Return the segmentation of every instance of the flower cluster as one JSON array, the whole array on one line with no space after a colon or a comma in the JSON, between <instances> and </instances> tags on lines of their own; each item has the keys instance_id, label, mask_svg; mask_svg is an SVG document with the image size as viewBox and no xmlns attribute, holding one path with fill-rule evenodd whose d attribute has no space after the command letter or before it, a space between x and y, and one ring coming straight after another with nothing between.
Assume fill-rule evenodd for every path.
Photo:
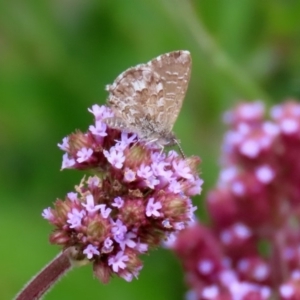
<instances>
[{"instance_id":1,"label":"flower cluster","mask_svg":"<svg viewBox=\"0 0 300 300\"><path fill-rule=\"evenodd\" d=\"M216 188L209 193L207 199L207 206L211 221L211 225L196 224L180 234L173 247L183 263L187 276L187 282L190 288L186 299L246 300L278 299L287 300L300 299L300 165L300 105L291 100L270 109L270 118L264 119L265 109L261 102L239 104L235 109L225 114L224 120L231 127L225 136L222 151L222 168Z\"/></svg>"},{"instance_id":2,"label":"flower cluster","mask_svg":"<svg viewBox=\"0 0 300 300\"><path fill-rule=\"evenodd\" d=\"M197 157L181 158L173 149L166 154L152 145L141 140L133 133L121 132L106 125L105 119L114 116L109 107L94 105L90 111L95 116L95 124L90 126L86 134L78 131L65 138L59 146L65 153L63 157L62 169L71 169L88 170L92 175L83 178L79 185L63 199L58 199L54 204L54 208L46 208L42 214L55 228L50 237L50 243L62 246L65 250L76 246L77 256L93 263L94 273L105 284L113 273L129 281L137 276L142 267L142 261L138 258L140 254L147 253L149 249L156 247L165 239L184 228L193 220L194 210L190 197L201 192L202 181L198 176L197 168L201 160Z\"/></svg>"}]
</instances>

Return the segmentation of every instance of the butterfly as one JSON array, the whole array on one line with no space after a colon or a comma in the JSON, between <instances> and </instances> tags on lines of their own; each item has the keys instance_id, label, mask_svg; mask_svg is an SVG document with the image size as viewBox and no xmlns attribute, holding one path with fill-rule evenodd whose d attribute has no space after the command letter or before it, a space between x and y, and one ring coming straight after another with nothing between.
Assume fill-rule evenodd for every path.
<instances>
[{"instance_id":1,"label":"butterfly","mask_svg":"<svg viewBox=\"0 0 300 300\"><path fill-rule=\"evenodd\" d=\"M128 69L119 75L111 85L107 85L106 89L109 93L107 102L114 113L114 116L104 120L106 124L113 128L135 133L141 139L149 143L154 143L162 148L167 145L172 145L177 144L182 153L182 150L176 137L172 130L181 108L188 86L191 70L191 57L189 51L180 50L160 55L145 64L140 64L134 67Z\"/></svg>"}]
</instances>

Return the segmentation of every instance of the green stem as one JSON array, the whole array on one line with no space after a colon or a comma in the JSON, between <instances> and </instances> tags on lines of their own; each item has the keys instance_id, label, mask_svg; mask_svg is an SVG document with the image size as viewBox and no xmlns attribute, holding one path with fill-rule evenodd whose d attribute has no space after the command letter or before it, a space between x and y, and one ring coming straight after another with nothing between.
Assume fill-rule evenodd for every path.
<instances>
[{"instance_id":1,"label":"green stem","mask_svg":"<svg viewBox=\"0 0 300 300\"><path fill-rule=\"evenodd\" d=\"M242 69L229 58L216 43L203 24L200 19L196 14L189 0L164 0L168 11L172 14L174 18L181 26L184 25L190 32L193 38L203 53L211 62L214 67L234 84L244 97L251 99L262 99L265 101L270 101L269 97L259 86L246 72L246 70Z\"/></svg>"}]
</instances>

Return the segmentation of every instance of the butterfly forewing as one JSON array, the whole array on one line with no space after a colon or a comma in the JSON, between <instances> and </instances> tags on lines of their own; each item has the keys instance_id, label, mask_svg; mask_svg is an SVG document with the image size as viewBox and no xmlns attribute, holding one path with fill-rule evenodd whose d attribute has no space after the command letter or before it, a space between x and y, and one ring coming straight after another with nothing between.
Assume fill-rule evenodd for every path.
<instances>
[{"instance_id":1,"label":"butterfly forewing","mask_svg":"<svg viewBox=\"0 0 300 300\"><path fill-rule=\"evenodd\" d=\"M152 66L153 71L159 75L161 83L163 87L163 95L164 103L162 115L163 115L162 122L164 122L164 127L170 131L171 131L177 118L182 106L183 101L187 90L190 77L191 69L191 59L189 51L177 51L165 54L158 57L147 63Z\"/></svg>"},{"instance_id":2,"label":"butterfly forewing","mask_svg":"<svg viewBox=\"0 0 300 300\"><path fill-rule=\"evenodd\" d=\"M176 51L170 53L164 54L152 60L146 64L138 65L127 70L118 76L112 85L106 86L109 93L108 103L114 112L115 116L106 120L111 127L125 130L136 133L142 139L156 141L159 145L169 144L174 137L171 132L180 110L188 85L191 67L191 59L188 51Z\"/></svg>"},{"instance_id":3,"label":"butterfly forewing","mask_svg":"<svg viewBox=\"0 0 300 300\"><path fill-rule=\"evenodd\" d=\"M136 132L141 127L143 120L147 114L155 115L154 103L156 105L158 101L158 97L162 97L162 87L159 83L159 76L152 71L147 65L138 65L137 67L131 68L126 71L119 76L117 81L112 85L107 87L110 93L108 100L108 102L116 117L123 120L124 126Z\"/></svg>"}]
</instances>

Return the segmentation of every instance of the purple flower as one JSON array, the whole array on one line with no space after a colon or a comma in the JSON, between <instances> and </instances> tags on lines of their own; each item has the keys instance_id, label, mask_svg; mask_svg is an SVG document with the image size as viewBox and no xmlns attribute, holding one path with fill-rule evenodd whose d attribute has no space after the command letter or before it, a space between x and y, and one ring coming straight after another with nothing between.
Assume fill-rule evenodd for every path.
<instances>
[{"instance_id":1,"label":"purple flower","mask_svg":"<svg viewBox=\"0 0 300 300\"><path fill-rule=\"evenodd\" d=\"M135 248L136 244L137 243L133 240L138 236L135 233L131 232L127 232L123 237L123 239L119 239L118 242L122 250L124 251L126 246L130 248Z\"/></svg>"},{"instance_id":2,"label":"purple flower","mask_svg":"<svg viewBox=\"0 0 300 300\"><path fill-rule=\"evenodd\" d=\"M105 204L101 204L97 206L100 208L101 214L104 219L107 219L112 210L112 209L108 207L107 208Z\"/></svg>"},{"instance_id":3,"label":"purple flower","mask_svg":"<svg viewBox=\"0 0 300 300\"><path fill-rule=\"evenodd\" d=\"M43 218L49 220L53 219L54 217L52 211L53 210L49 207L47 208L45 208L42 213Z\"/></svg>"},{"instance_id":4,"label":"purple flower","mask_svg":"<svg viewBox=\"0 0 300 300\"><path fill-rule=\"evenodd\" d=\"M148 244L144 243L141 243L139 239L138 242L136 244L135 248L139 253L143 253L147 252L149 247L148 248Z\"/></svg>"},{"instance_id":5,"label":"purple flower","mask_svg":"<svg viewBox=\"0 0 300 300\"><path fill-rule=\"evenodd\" d=\"M171 224L169 219L166 219L162 221L162 225L166 228L172 228L173 226Z\"/></svg>"},{"instance_id":6,"label":"purple flower","mask_svg":"<svg viewBox=\"0 0 300 300\"><path fill-rule=\"evenodd\" d=\"M96 126L92 125L89 126L89 129L92 134L96 136L104 137L107 136L107 131L106 133L107 126L106 124L100 121L96 121Z\"/></svg>"},{"instance_id":7,"label":"purple flower","mask_svg":"<svg viewBox=\"0 0 300 300\"><path fill-rule=\"evenodd\" d=\"M173 171L170 169L166 170L166 168L170 167L170 164L164 161L154 161L151 166L151 168L153 172L154 175L165 180L166 182L170 182L173 178Z\"/></svg>"},{"instance_id":8,"label":"purple flower","mask_svg":"<svg viewBox=\"0 0 300 300\"><path fill-rule=\"evenodd\" d=\"M250 158L254 158L258 156L258 155L261 150L261 148L258 142L259 141L248 139L243 142L240 147L240 152L246 156Z\"/></svg>"},{"instance_id":9,"label":"purple flower","mask_svg":"<svg viewBox=\"0 0 300 300\"><path fill-rule=\"evenodd\" d=\"M110 238L108 237L104 240L103 245L103 246L101 250L104 253L110 253L113 249L113 240Z\"/></svg>"},{"instance_id":10,"label":"purple flower","mask_svg":"<svg viewBox=\"0 0 300 300\"><path fill-rule=\"evenodd\" d=\"M62 143L63 144L58 144L58 146L61 150L66 151L69 149L69 137L64 137Z\"/></svg>"},{"instance_id":11,"label":"purple flower","mask_svg":"<svg viewBox=\"0 0 300 300\"><path fill-rule=\"evenodd\" d=\"M100 181L99 177L95 176L91 177L89 177L87 182L89 187L90 188L94 187L98 187L100 183Z\"/></svg>"},{"instance_id":12,"label":"purple flower","mask_svg":"<svg viewBox=\"0 0 300 300\"><path fill-rule=\"evenodd\" d=\"M174 193L175 194L177 194L181 192L182 190L181 183L174 179L175 180L172 180L168 186L168 190Z\"/></svg>"},{"instance_id":13,"label":"purple flower","mask_svg":"<svg viewBox=\"0 0 300 300\"><path fill-rule=\"evenodd\" d=\"M120 197L117 197L113 200L115 201L112 203L112 207L113 206L120 209L124 204L124 200Z\"/></svg>"},{"instance_id":14,"label":"purple flower","mask_svg":"<svg viewBox=\"0 0 300 300\"><path fill-rule=\"evenodd\" d=\"M94 213L100 209L101 209L103 205L95 205L94 200L94 199L93 195L90 194L86 196L86 203L82 203L81 205L90 213Z\"/></svg>"},{"instance_id":15,"label":"purple flower","mask_svg":"<svg viewBox=\"0 0 300 300\"><path fill-rule=\"evenodd\" d=\"M78 200L78 194L74 192L69 192L67 195L68 198L73 202Z\"/></svg>"},{"instance_id":16,"label":"purple flower","mask_svg":"<svg viewBox=\"0 0 300 300\"><path fill-rule=\"evenodd\" d=\"M119 142L119 143L123 145L121 146L125 148L134 142L136 142L137 138L136 134L130 134L126 132L122 132L121 134L121 138Z\"/></svg>"},{"instance_id":17,"label":"purple flower","mask_svg":"<svg viewBox=\"0 0 300 300\"><path fill-rule=\"evenodd\" d=\"M120 269L125 269L126 265L125 262L129 260L128 256L124 254L124 252L123 251L119 251L116 256L110 256L108 260L108 265L112 267L113 271L117 273L119 270Z\"/></svg>"},{"instance_id":18,"label":"purple flower","mask_svg":"<svg viewBox=\"0 0 300 300\"><path fill-rule=\"evenodd\" d=\"M68 218L67 223L71 224L68 226L71 228L75 228L81 226L81 223L82 219L85 215L86 214L84 210L79 210L75 208L73 208L72 211L67 214Z\"/></svg>"},{"instance_id":19,"label":"purple flower","mask_svg":"<svg viewBox=\"0 0 300 300\"><path fill-rule=\"evenodd\" d=\"M158 179L153 176L149 177L149 178L144 180L144 181L146 185L147 186L152 189L155 189L155 186L159 184L161 182Z\"/></svg>"},{"instance_id":20,"label":"purple flower","mask_svg":"<svg viewBox=\"0 0 300 300\"><path fill-rule=\"evenodd\" d=\"M75 163L75 159L71 158L69 158L69 156L66 152L63 156L63 160L61 169L64 169L69 168L75 165L76 161Z\"/></svg>"},{"instance_id":21,"label":"purple flower","mask_svg":"<svg viewBox=\"0 0 300 300\"><path fill-rule=\"evenodd\" d=\"M128 168L126 168L124 172L124 180L127 182L131 182L135 181L136 177L136 173L132 170Z\"/></svg>"},{"instance_id":22,"label":"purple flower","mask_svg":"<svg viewBox=\"0 0 300 300\"><path fill-rule=\"evenodd\" d=\"M297 133L299 130L299 122L291 118L285 118L287 119L282 119L280 124L280 128L283 133L288 135L291 134Z\"/></svg>"},{"instance_id":23,"label":"purple flower","mask_svg":"<svg viewBox=\"0 0 300 300\"><path fill-rule=\"evenodd\" d=\"M100 106L96 104L92 106L92 109L88 109L88 111L92 113L95 117L96 121L102 120L108 118L113 117L113 112L108 107L104 106Z\"/></svg>"},{"instance_id":24,"label":"purple flower","mask_svg":"<svg viewBox=\"0 0 300 300\"><path fill-rule=\"evenodd\" d=\"M170 152L169 150L168 157L167 155L168 160L172 160L178 157L179 156L177 152L175 150L171 150Z\"/></svg>"},{"instance_id":25,"label":"purple flower","mask_svg":"<svg viewBox=\"0 0 300 300\"><path fill-rule=\"evenodd\" d=\"M219 289L217 285L211 285L206 287L205 287L202 292L201 294L204 299L216 299L219 294Z\"/></svg>"},{"instance_id":26,"label":"purple flower","mask_svg":"<svg viewBox=\"0 0 300 300\"><path fill-rule=\"evenodd\" d=\"M194 180L191 184L191 185L186 192L187 197L188 196L191 196L199 194L202 192L202 185L204 181L202 179L198 178Z\"/></svg>"},{"instance_id":27,"label":"purple flower","mask_svg":"<svg viewBox=\"0 0 300 300\"><path fill-rule=\"evenodd\" d=\"M160 245L163 238L181 229L189 224L193 210L188 196L193 196L193 191L200 191L197 173L197 168L201 159L194 157L183 159L173 150L166 154L154 144L139 139L136 134L121 131L110 127L107 119L113 116L112 111L104 106L94 105L89 111L95 115L95 121L86 133L78 130L70 135L63 142L61 146L65 152L63 166L86 171L92 173L91 177L83 178L79 184L75 186L76 193L68 193L64 199L57 199L52 210L45 210L43 214L55 228L50 236L50 242L61 246L65 249L75 246L85 256L89 258L93 266L95 276L103 282L108 282L109 278L115 273L126 280L131 280L137 276L142 267L142 263L139 256ZM168 220L163 223L163 219Z\"/></svg>"},{"instance_id":28,"label":"purple flower","mask_svg":"<svg viewBox=\"0 0 300 300\"><path fill-rule=\"evenodd\" d=\"M160 210L162 208L162 204L158 201L154 203L154 198L150 198L148 201L146 209L146 216L149 217L153 216L155 217L159 217L160 215L161 214L157 211Z\"/></svg>"},{"instance_id":29,"label":"purple flower","mask_svg":"<svg viewBox=\"0 0 300 300\"><path fill-rule=\"evenodd\" d=\"M185 228L186 228L185 224L183 222L179 222L174 224L174 228L179 231L184 229Z\"/></svg>"},{"instance_id":30,"label":"purple flower","mask_svg":"<svg viewBox=\"0 0 300 300\"><path fill-rule=\"evenodd\" d=\"M125 157L122 151L116 150L116 148L111 146L110 151L108 151L104 150L103 153L104 155L107 159L115 168L120 169L123 167L123 164L125 160Z\"/></svg>"},{"instance_id":31,"label":"purple flower","mask_svg":"<svg viewBox=\"0 0 300 300\"><path fill-rule=\"evenodd\" d=\"M133 280L134 274L124 271L120 274L120 277L124 279L125 281L130 282ZM138 277L136 276L135 276L136 278Z\"/></svg>"},{"instance_id":32,"label":"purple flower","mask_svg":"<svg viewBox=\"0 0 300 300\"><path fill-rule=\"evenodd\" d=\"M178 161L174 160L172 165L176 174L181 177L186 179L190 179L193 178L192 173L191 175L191 170L189 166L187 166L186 162L183 160Z\"/></svg>"},{"instance_id":33,"label":"purple flower","mask_svg":"<svg viewBox=\"0 0 300 300\"><path fill-rule=\"evenodd\" d=\"M137 173L137 175L141 178L147 179L151 177L153 174L153 173L150 166L144 165L146 164L141 164L141 165L138 170Z\"/></svg>"},{"instance_id":34,"label":"purple flower","mask_svg":"<svg viewBox=\"0 0 300 300\"><path fill-rule=\"evenodd\" d=\"M120 241L124 240L124 237L127 231L127 227L123 224L121 220L117 219L115 223L114 221L113 224L111 231L115 240L118 242L122 242Z\"/></svg>"},{"instance_id":35,"label":"purple flower","mask_svg":"<svg viewBox=\"0 0 300 300\"><path fill-rule=\"evenodd\" d=\"M92 156L93 152L93 150L89 148L89 149L85 147L82 148L82 149L77 152L77 162L80 163L87 161Z\"/></svg>"},{"instance_id":36,"label":"purple flower","mask_svg":"<svg viewBox=\"0 0 300 300\"><path fill-rule=\"evenodd\" d=\"M188 206L189 210L187 215L188 215L191 222L193 222L195 217L194 213L197 209L197 207L195 206L193 206L192 202L189 198L189 201L186 202L189 202L187 206Z\"/></svg>"},{"instance_id":37,"label":"purple flower","mask_svg":"<svg viewBox=\"0 0 300 300\"><path fill-rule=\"evenodd\" d=\"M83 254L85 254L86 255L88 259L92 259L94 255L100 255L100 253L97 248L98 247L93 246L95 245L90 244L83 250Z\"/></svg>"},{"instance_id":38,"label":"purple flower","mask_svg":"<svg viewBox=\"0 0 300 300\"><path fill-rule=\"evenodd\" d=\"M297 296L296 292L297 292L294 286L290 283L285 283L287 284L282 284L280 287L280 294L283 298L284 299L291 299L295 298L296 294Z\"/></svg>"},{"instance_id":39,"label":"purple flower","mask_svg":"<svg viewBox=\"0 0 300 300\"><path fill-rule=\"evenodd\" d=\"M197 268L200 273L201 274L206 275L211 274L214 268L214 262L212 260L208 259L203 259L199 261L198 264Z\"/></svg>"},{"instance_id":40,"label":"purple flower","mask_svg":"<svg viewBox=\"0 0 300 300\"><path fill-rule=\"evenodd\" d=\"M266 165L265 165L258 167L255 171L256 178L262 183L268 184L269 183L274 179L275 175L275 173L270 166Z\"/></svg>"}]
</instances>

